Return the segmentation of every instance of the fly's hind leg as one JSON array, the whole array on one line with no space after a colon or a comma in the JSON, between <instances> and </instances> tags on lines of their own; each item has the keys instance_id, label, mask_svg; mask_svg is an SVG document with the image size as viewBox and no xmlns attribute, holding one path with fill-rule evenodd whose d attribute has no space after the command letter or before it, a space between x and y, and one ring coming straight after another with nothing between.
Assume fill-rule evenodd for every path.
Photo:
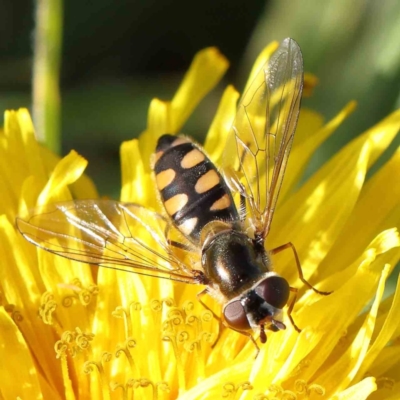
<instances>
[{"instance_id":1,"label":"fly's hind leg","mask_svg":"<svg viewBox=\"0 0 400 400\"><path fill-rule=\"evenodd\" d=\"M239 187L240 202L239 209L239 213L240 221L243 222L245 221L247 212L246 211L246 197L245 195L246 191L244 185L238 181ZM237 173L240 169L240 166L242 166L247 153L244 150L240 158L240 163L236 171ZM247 149L249 145L249 143L248 142L246 145Z\"/></svg>"},{"instance_id":2,"label":"fly's hind leg","mask_svg":"<svg viewBox=\"0 0 400 400\"><path fill-rule=\"evenodd\" d=\"M293 309L296 302L297 298L298 289L296 288L290 287L290 291L294 293L294 294L291 301L289 305L287 314L290 321L293 326L297 332L301 332L301 330L296 324L294 321L292 314Z\"/></svg>"},{"instance_id":3,"label":"fly's hind leg","mask_svg":"<svg viewBox=\"0 0 400 400\"><path fill-rule=\"evenodd\" d=\"M168 245L179 249L184 250L188 252L194 252L195 250L191 247L187 245L173 240L167 239Z\"/></svg>"},{"instance_id":4,"label":"fly's hind leg","mask_svg":"<svg viewBox=\"0 0 400 400\"><path fill-rule=\"evenodd\" d=\"M245 221L246 217L246 200L245 196L241 193L240 194L240 207L239 211L240 221L243 222ZM243 187L242 184L241 186Z\"/></svg>"},{"instance_id":5,"label":"fly's hind leg","mask_svg":"<svg viewBox=\"0 0 400 400\"><path fill-rule=\"evenodd\" d=\"M308 287L314 291L314 292L325 296L331 294L332 292L321 291L315 288L304 278L303 273L301 266L301 264L296 250L294 246L291 242L289 242L285 244L275 248L270 251L272 255L280 252L287 249L292 249L295 259L298 272L300 280Z\"/></svg>"}]
</instances>

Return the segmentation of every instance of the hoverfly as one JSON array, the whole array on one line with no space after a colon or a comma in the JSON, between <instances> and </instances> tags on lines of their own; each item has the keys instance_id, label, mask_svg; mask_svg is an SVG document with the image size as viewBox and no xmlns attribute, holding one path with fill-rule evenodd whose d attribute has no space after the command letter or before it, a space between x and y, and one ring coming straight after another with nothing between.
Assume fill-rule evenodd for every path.
<instances>
[{"instance_id":1,"label":"hoverfly","mask_svg":"<svg viewBox=\"0 0 400 400\"><path fill-rule=\"evenodd\" d=\"M18 229L28 241L52 253L74 260L187 283L205 285L206 289L197 296L207 293L223 303L223 321L225 325L250 337L258 349L257 344L250 333L252 329L258 331L262 344L267 340L265 330L277 331L285 328L282 318L282 309L288 302L291 290L294 294L288 308L288 317L297 330L291 314L298 289L291 288L286 280L273 271L270 255L286 248L292 248L301 280L318 293L327 294L316 290L304 279L294 246L289 243L271 251L265 250L265 241L269 232L297 124L303 85L303 61L300 49L294 40L286 38L270 59L260 70L240 100L232 129L223 154L221 168L217 169L200 147L187 137L165 134L159 138L153 159L153 168L157 190L166 212L166 217L138 205L106 200L79 200L51 205L25 220L17 219Z\"/></svg>"}]
</instances>

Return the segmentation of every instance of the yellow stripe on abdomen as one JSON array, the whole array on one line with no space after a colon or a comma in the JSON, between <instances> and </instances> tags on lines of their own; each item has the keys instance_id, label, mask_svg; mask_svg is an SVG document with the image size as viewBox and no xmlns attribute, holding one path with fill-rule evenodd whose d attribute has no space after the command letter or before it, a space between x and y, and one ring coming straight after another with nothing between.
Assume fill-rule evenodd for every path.
<instances>
[{"instance_id":1,"label":"yellow stripe on abdomen","mask_svg":"<svg viewBox=\"0 0 400 400\"><path fill-rule=\"evenodd\" d=\"M225 194L213 203L209 210L213 211L220 210L228 208L231 204L230 196L226 194Z\"/></svg>"},{"instance_id":2,"label":"yellow stripe on abdomen","mask_svg":"<svg viewBox=\"0 0 400 400\"><path fill-rule=\"evenodd\" d=\"M168 214L172 216L173 215L177 212L181 210L188 202L188 195L181 193L182 194L178 194L167 200L164 203L165 208Z\"/></svg>"},{"instance_id":3,"label":"yellow stripe on abdomen","mask_svg":"<svg viewBox=\"0 0 400 400\"><path fill-rule=\"evenodd\" d=\"M176 174L176 172L171 168L161 172L156 175L156 182L158 190L162 190L170 184L172 183L175 178Z\"/></svg>"},{"instance_id":4,"label":"yellow stripe on abdomen","mask_svg":"<svg viewBox=\"0 0 400 400\"><path fill-rule=\"evenodd\" d=\"M195 148L184 156L181 162L181 164L182 168L187 169L191 168L197 165L205 160L205 155L197 149Z\"/></svg>"},{"instance_id":5,"label":"yellow stripe on abdomen","mask_svg":"<svg viewBox=\"0 0 400 400\"><path fill-rule=\"evenodd\" d=\"M195 191L200 194L205 192L211 189L220 183L220 178L217 173L214 169L212 169L208 171L198 179L195 185Z\"/></svg>"}]
</instances>

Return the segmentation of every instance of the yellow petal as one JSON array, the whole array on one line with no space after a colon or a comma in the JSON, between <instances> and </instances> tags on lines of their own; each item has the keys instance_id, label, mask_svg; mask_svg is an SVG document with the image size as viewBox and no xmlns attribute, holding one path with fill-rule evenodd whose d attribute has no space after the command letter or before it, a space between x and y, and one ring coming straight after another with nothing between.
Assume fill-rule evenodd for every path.
<instances>
[{"instance_id":1,"label":"yellow petal","mask_svg":"<svg viewBox=\"0 0 400 400\"><path fill-rule=\"evenodd\" d=\"M398 364L400 360L400 345L394 342L391 346L388 346L384 348L379 356L374 363L370 368L369 373L373 376L379 377L384 387L385 385L385 380L387 381L389 388L395 384L389 374L392 371L396 371Z\"/></svg>"},{"instance_id":2,"label":"yellow petal","mask_svg":"<svg viewBox=\"0 0 400 400\"><path fill-rule=\"evenodd\" d=\"M20 127L21 131L21 135L23 143L23 149L27 149L25 155L29 170L31 174L36 176L46 178L45 171L40 151L40 147L35 138L35 134L32 120L29 113L27 109L21 109L17 111L18 123Z\"/></svg>"},{"instance_id":3,"label":"yellow petal","mask_svg":"<svg viewBox=\"0 0 400 400\"><path fill-rule=\"evenodd\" d=\"M389 269L385 268L381 277L375 299L365 321L364 325L360 330L347 350L341 357L339 361L327 369L322 375L317 378L318 383L325 387L327 396L334 394L338 390L344 390L350 383L359 369L363 361L369 345L374 328L376 317L381 299L383 295L384 288Z\"/></svg>"},{"instance_id":4,"label":"yellow petal","mask_svg":"<svg viewBox=\"0 0 400 400\"><path fill-rule=\"evenodd\" d=\"M205 151L209 154L213 161L218 164L220 162L227 139L234 120L236 110L236 106L239 94L230 84L224 92L215 116L208 132L204 146Z\"/></svg>"},{"instance_id":5,"label":"yellow petal","mask_svg":"<svg viewBox=\"0 0 400 400\"><path fill-rule=\"evenodd\" d=\"M153 99L150 105L148 117L148 126L145 132L140 136L140 151L144 160L150 160L150 156L154 151L158 138L162 135L167 133L172 134L178 133L197 105L203 98L219 81L225 72L229 65L227 60L214 46L203 50L197 53L177 92L171 102L163 101L157 99ZM149 171L149 166L146 162L144 170Z\"/></svg>"},{"instance_id":6,"label":"yellow petal","mask_svg":"<svg viewBox=\"0 0 400 400\"><path fill-rule=\"evenodd\" d=\"M376 290L382 271L382 261L389 252L387 246L391 241L394 232L390 232L380 235L358 262L352 270L352 274L345 279L341 279L339 285L330 288L335 291L328 296L322 296L310 291L300 298L294 309L293 317L298 325L303 329L300 335L308 335L312 349L303 360L307 360L307 364L297 369L295 378L289 378L285 385L294 385L296 379L301 379L310 383L310 379L313 378L313 383L320 385L327 390L329 378L321 380L319 376L315 376L316 373L323 374L340 364L344 353L347 348L343 336L356 316L360 313ZM397 236L396 246L399 241ZM299 346L299 352L303 350ZM334 390L340 390L337 386Z\"/></svg>"},{"instance_id":7,"label":"yellow petal","mask_svg":"<svg viewBox=\"0 0 400 400\"><path fill-rule=\"evenodd\" d=\"M387 148L390 143L400 130L400 109L395 111L371 128L366 131L362 136L362 138L366 137L371 143L372 151L368 166L369 168Z\"/></svg>"},{"instance_id":8,"label":"yellow petal","mask_svg":"<svg viewBox=\"0 0 400 400\"><path fill-rule=\"evenodd\" d=\"M63 380L65 392L65 396L67 400L75 400L75 396L73 388L71 379L68 375L68 369L67 360L65 356L61 357L61 362L63 374Z\"/></svg>"},{"instance_id":9,"label":"yellow petal","mask_svg":"<svg viewBox=\"0 0 400 400\"><path fill-rule=\"evenodd\" d=\"M400 191L397 176L400 169L400 148L393 156L364 186L357 204L344 228L329 253L320 265L320 279L323 279L336 271L341 266L345 266L352 262L363 250L374 237L376 233L398 225L400 218L400 209L399 205ZM362 229L358 228L362 225ZM357 232L356 236L353 232Z\"/></svg>"},{"instance_id":10,"label":"yellow petal","mask_svg":"<svg viewBox=\"0 0 400 400\"><path fill-rule=\"evenodd\" d=\"M246 373L251 367L252 361L246 361L248 362L241 363L226 367L214 375L204 380L199 384L191 389L181 394L178 398L180 400L205 399L216 399L224 395L227 399L229 394L234 395L243 393L242 386L247 380ZM253 392L248 393L253 395ZM236 399L236 397L230 396Z\"/></svg>"},{"instance_id":11,"label":"yellow petal","mask_svg":"<svg viewBox=\"0 0 400 400\"><path fill-rule=\"evenodd\" d=\"M354 379L355 383L359 380L369 371L376 359L384 348L393 337L394 333L399 329L400 321L400 279L398 279L397 286L395 292L393 301L389 312L386 317L383 325L380 330L378 335L372 344L369 348L365 358L357 375Z\"/></svg>"},{"instance_id":12,"label":"yellow petal","mask_svg":"<svg viewBox=\"0 0 400 400\"><path fill-rule=\"evenodd\" d=\"M314 152L343 122L355 109L356 103L351 101L340 113L320 129L316 130L311 127L309 123L303 129L304 122L302 121L303 117L303 110L300 115L299 122L285 176L280 194L280 202L283 202L285 198L299 181L310 159ZM311 121L319 120L313 115L312 115Z\"/></svg>"},{"instance_id":13,"label":"yellow petal","mask_svg":"<svg viewBox=\"0 0 400 400\"><path fill-rule=\"evenodd\" d=\"M20 110L18 111L9 111L5 113L5 128L0 147L0 167L2 172L0 182L5 189L5 201L4 208L9 215L17 208L21 187L26 176L33 173L45 182L46 177L44 173L42 160L37 161L38 144L28 138L33 137L33 129L31 126L30 120L26 115L26 110ZM35 162L30 162L30 152L32 152L32 156ZM25 147L24 140L32 146Z\"/></svg>"},{"instance_id":14,"label":"yellow petal","mask_svg":"<svg viewBox=\"0 0 400 400\"><path fill-rule=\"evenodd\" d=\"M43 205L48 203L67 200L70 196L67 186L77 181L77 180L82 174L87 165L87 161L74 151L72 151L58 163L49 180L38 199L38 206Z\"/></svg>"},{"instance_id":15,"label":"yellow petal","mask_svg":"<svg viewBox=\"0 0 400 400\"><path fill-rule=\"evenodd\" d=\"M130 141L123 142L120 149L122 176L121 201L132 202L145 205L149 207L154 207L156 198L154 191L149 183L152 181L151 175L148 168L145 167L139 147L139 143L137 139L134 139ZM145 163L150 164L150 157Z\"/></svg>"},{"instance_id":16,"label":"yellow petal","mask_svg":"<svg viewBox=\"0 0 400 400\"><path fill-rule=\"evenodd\" d=\"M139 147L142 160L146 162L142 163L146 172L150 172L150 157L154 152L158 138L162 135L168 133L178 133L170 131L170 125L169 121L171 113L171 103L166 101L162 101L158 99L153 99L150 104L148 115L147 129L139 136Z\"/></svg>"},{"instance_id":17,"label":"yellow petal","mask_svg":"<svg viewBox=\"0 0 400 400\"><path fill-rule=\"evenodd\" d=\"M5 268L0 268L0 276L1 290L4 294L3 303L13 315L13 319L20 322L18 327L27 342L36 362L40 364L42 371L46 374L47 384L51 387L56 388L60 381L60 371L58 366L54 364L54 338L52 330L43 324L39 323L37 307L39 300L40 294L44 289L42 278L37 268L37 262L32 262L35 257L29 257L37 252L15 231L14 227L3 214L0 218L0 250Z\"/></svg>"},{"instance_id":18,"label":"yellow petal","mask_svg":"<svg viewBox=\"0 0 400 400\"><path fill-rule=\"evenodd\" d=\"M42 399L43 395L40 386L35 362L27 345L25 339L14 322L6 312L4 308L0 306L0 355L2 362L0 363L1 387L1 396L5 399L15 399L19 398L24 399Z\"/></svg>"},{"instance_id":19,"label":"yellow petal","mask_svg":"<svg viewBox=\"0 0 400 400\"><path fill-rule=\"evenodd\" d=\"M246 93L247 90L255 78L257 74L260 70L268 61L273 54L278 48L280 42L274 41L264 48L254 63L245 87L242 93Z\"/></svg>"},{"instance_id":20,"label":"yellow petal","mask_svg":"<svg viewBox=\"0 0 400 400\"><path fill-rule=\"evenodd\" d=\"M331 272L330 276L324 280L324 284L328 287L333 288L341 286L343 283L352 278L359 268L368 265L378 257L378 255L382 266L386 263L395 266L400 256L400 242L399 233L395 227L382 232L375 237L360 256L351 263L347 264L343 267L339 260L335 272Z\"/></svg>"},{"instance_id":21,"label":"yellow petal","mask_svg":"<svg viewBox=\"0 0 400 400\"><path fill-rule=\"evenodd\" d=\"M97 190L93 182L86 174L81 174L83 175L70 185L70 189L71 193L75 199L93 199L99 197ZM49 174L53 171L56 166L60 161L60 157L51 152L50 150L44 147L41 147L41 157L45 165L46 170Z\"/></svg>"},{"instance_id":22,"label":"yellow petal","mask_svg":"<svg viewBox=\"0 0 400 400\"><path fill-rule=\"evenodd\" d=\"M375 391L377 387L375 380L376 379L372 377L368 377L354 385L346 389L339 393L335 394L332 398L332 400L359 400L370 399L369 395Z\"/></svg>"},{"instance_id":23,"label":"yellow petal","mask_svg":"<svg viewBox=\"0 0 400 400\"><path fill-rule=\"evenodd\" d=\"M197 53L192 63L171 103L171 117L169 121L170 127L168 132L173 133L178 132L181 128L202 98L217 84L229 66L227 59L214 46L203 50Z\"/></svg>"}]
</instances>

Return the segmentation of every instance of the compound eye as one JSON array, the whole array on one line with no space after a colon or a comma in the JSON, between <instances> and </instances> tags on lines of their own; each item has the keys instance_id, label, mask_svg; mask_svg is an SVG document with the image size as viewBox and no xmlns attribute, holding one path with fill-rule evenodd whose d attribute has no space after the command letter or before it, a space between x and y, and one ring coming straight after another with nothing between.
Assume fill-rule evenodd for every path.
<instances>
[{"instance_id":1,"label":"compound eye","mask_svg":"<svg viewBox=\"0 0 400 400\"><path fill-rule=\"evenodd\" d=\"M229 326L237 330L246 330L251 329L247 318L246 313L240 301L238 299L227 304L223 311L225 319Z\"/></svg>"},{"instance_id":2,"label":"compound eye","mask_svg":"<svg viewBox=\"0 0 400 400\"><path fill-rule=\"evenodd\" d=\"M288 300L290 292L290 288L288 282L284 278L277 276L272 276L267 278L263 281L255 288L255 292L269 304L274 307L278 309L282 309L286 304Z\"/></svg>"}]
</instances>

